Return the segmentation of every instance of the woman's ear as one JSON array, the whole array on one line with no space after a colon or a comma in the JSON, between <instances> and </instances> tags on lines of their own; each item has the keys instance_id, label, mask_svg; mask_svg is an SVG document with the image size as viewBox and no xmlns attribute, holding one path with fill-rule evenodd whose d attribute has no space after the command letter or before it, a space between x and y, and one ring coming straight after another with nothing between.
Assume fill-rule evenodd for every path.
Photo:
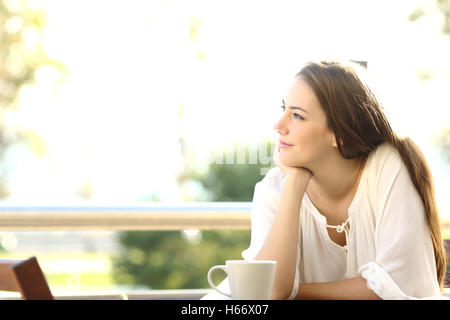
<instances>
[{"instance_id":1,"label":"woman's ear","mask_svg":"<svg viewBox=\"0 0 450 320\"><path fill-rule=\"evenodd\" d=\"M338 148L337 143L336 137L334 134L332 140L332 145L333 147ZM342 140L343 139L339 138L339 142L342 147Z\"/></svg>"},{"instance_id":2,"label":"woman's ear","mask_svg":"<svg viewBox=\"0 0 450 320\"><path fill-rule=\"evenodd\" d=\"M332 141L332 146L336 148L337 146L336 140L335 136L333 136Z\"/></svg>"}]
</instances>

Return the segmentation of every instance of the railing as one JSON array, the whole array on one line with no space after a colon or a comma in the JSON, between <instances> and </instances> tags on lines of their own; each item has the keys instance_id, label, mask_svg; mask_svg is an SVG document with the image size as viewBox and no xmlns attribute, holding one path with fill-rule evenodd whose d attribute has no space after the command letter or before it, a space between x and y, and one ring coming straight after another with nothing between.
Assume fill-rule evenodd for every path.
<instances>
[{"instance_id":1,"label":"railing","mask_svg":"<svg viewBox=\"0 0 450 320\"><path fill-rule=\"evenodd\" d=\"M208 230L229 229L233 230L242 229L250 229L250 216L251 202L209 202L205 203L195 202L186 202L177 204L157 203L107 206L99 205L53 206L0 206L0 230L5 231L26 231L31 230L35 231L42 230L51 231L68 230L72 231L77 230L176 230L193 229Z\"/></svg>"},{"instance_id":2,"label":"railing","mask_svg":"<svg viewBox=\"0 0 450 320\"><path fill-rule=\"evenodd\" d=\"M0 206L0 231L44 231L109 230L185 230L189 229L210 230L249 230L251 226L250 212L251 208L251 202L187 202L174 204L162 203L154 203L123 205L107 205L39 206ZM191 290L149 290L122 292L107 292L87 294L86 293L69 295L65 294L55 295L57 299L176 299L184 298L195 299L205 294L208 289L193 289ZM442 228L450 231L450 218L442 220Z\"/></svg>"}]
</instances>

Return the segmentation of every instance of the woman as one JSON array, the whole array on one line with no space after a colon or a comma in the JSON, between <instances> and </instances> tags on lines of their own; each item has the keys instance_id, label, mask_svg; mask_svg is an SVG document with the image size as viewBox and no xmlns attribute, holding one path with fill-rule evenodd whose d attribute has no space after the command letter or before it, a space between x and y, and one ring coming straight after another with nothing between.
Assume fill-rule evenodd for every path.
<instances>
[{"instance_id":1,"label":"woman","mask_svg":"<svg viewBox=\"0 0 450 320\"><path fill-rule=\"evenodd\" d=\"M278 261L272 299L402 299L430 297L440 297L446 262L431 174L423 154L409 138L401 139L393 131L373 93L361 80L352 66L340 62L308 62L296 76L282 106L283 114L274 127L281 137L274 156L275 165L256 186L252 206L252 234L250 247L242 253L244 259L265 259ZM222 288L228 284L224 280Z\"/></svg>"}]
</instances>

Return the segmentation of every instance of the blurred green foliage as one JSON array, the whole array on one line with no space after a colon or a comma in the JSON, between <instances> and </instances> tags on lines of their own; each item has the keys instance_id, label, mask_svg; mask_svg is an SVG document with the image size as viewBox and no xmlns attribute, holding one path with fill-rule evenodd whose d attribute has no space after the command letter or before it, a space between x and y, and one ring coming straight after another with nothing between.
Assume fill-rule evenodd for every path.
<instances>
[{"instance_id":1,"label":"blurred green foliage","mask_svg":"<svg viewBox=\"0 0 450 320\"><path fill-rule=\"evenodd\" d=\"M206 274L211 266L224 263L228 259L241 259L241 251L248 246L250 238L249 231L235 231L222 230L218 231L203 231L199 233L202 238L200 242L190 241L182 231L155 231L147 232L143 231L123 232L120 238L123 250L118 258L114 260L113 278L116 283L139 286L146 286L153 289L174 289L205 288L209 286L206 279ZM214 279L219 281L222 279Z\"/></svg>"},{"instance_id":2,"label":"blurred green foliage","mask_svg":"<svg viewBox=\"0 0 450 320\"><path fill-rule=\"evenodd\" d=\"M441 32L449 37L450 33L450 0L434 0L434 6L429 5L425 7L421 6L416 7L408 16L408 20L412 22L416 21L429 14L433 14L436 10L440 13L442 17L442 21Z\"/></svg>"},{"instance_id":3,"label":"blurred green foliage","mask_svg":"<svg viewBox=\"0 0 450 320\"><path fill-rule=\"evenodd\" d=\"M230 259L242 259L241 254L250 244L250 230L211 230L209 231L200 231L190 239L184 231L154 231L146 232L142 231L124 232L120 233L121 250L113 261L113 277L115 282L120 284L140 286L144 285L153 289L172 289L205 288L209 287L206 277L208 271L211 266L224 263ZM188 175L190 179L199 181L212 196L211 201L252 201L255 184L262 179L261 168L268 168L271 163L261 163L259 156L255 164L249 164L249 148L245 148L246 159L244 164L211 164L206 175L191 171ZM212 277L216 283L226 277L218 272ZM272 152L270 144L264 142L258 145L267 146L268 156ZM230 152L237 153L238 146Z\"/></svg>"},{"instance_id":4,"label":"blurred green foliage","mask_svg":"<svg viewBox=\"0 0 450 320\"><path fill-rule=\"evenodd\" d=\"M43 47L42 32L46 23L45 11L41 9L34 9L29 7L27 1L20 0L16 1L5 0L0 2L0 198L5 198L9 195L6 178L6 170L3 165L5 152L9 146L18 143L22 143L30 147L35 154L39 155L45 147L43 140L38 133L23 127L7 127L5 120L8 112L17 108L17 103L20 91L24 86L35 82L35 75L39 68L45 66L52 68L62 75L68 75L68 70L62 63L47 56Z\"/></svg>"},{"instance_id":5,"label":"blurred green foliage","mask_svg":"<svg viewBox=\"0 0 450 320\"><path fill-rule=\"evenodd\" d=\"M227 149L214 151L215 158L209 166L209 170L207 174L200 174L194 170L188 173L187 179L199 181L202 185L210 194L209 201L251 201L253 197L254 187L256 183L262 179L266 171L273 166L272 162L273 146L269 140L263 140L254 145L248 146L236 143L231 147Z\"/></svg>"}]
</instances>

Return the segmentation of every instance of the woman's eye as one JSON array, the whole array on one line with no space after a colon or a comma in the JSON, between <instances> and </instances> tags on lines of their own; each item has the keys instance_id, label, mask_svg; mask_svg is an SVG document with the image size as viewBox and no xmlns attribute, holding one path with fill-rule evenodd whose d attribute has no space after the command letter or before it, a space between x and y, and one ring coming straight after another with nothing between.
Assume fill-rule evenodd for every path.
<instances>
[{"instance_id":1,"label":"woman's eye","mask_svg":"<svg viewBox=\"0 0 450 320\"><path fill-rule=\"evenodd\" d=\"M294 113L294 117L297 117L297 119L303 120L304 118L298 114Z\"/></svg>"},{"instance_id":2,"label":"woman's eye","mask_svg":"<svg viewBox=\"0 0 450 320\"><path fill-rule=\"evenodd\" d=\"M292 114L294 115L294 117L300 120L304 120L304 118L298 114L296 113ZM283 113L285 110L285 106L282 105L281 108Z\"/></svg>"}]
</instances>

